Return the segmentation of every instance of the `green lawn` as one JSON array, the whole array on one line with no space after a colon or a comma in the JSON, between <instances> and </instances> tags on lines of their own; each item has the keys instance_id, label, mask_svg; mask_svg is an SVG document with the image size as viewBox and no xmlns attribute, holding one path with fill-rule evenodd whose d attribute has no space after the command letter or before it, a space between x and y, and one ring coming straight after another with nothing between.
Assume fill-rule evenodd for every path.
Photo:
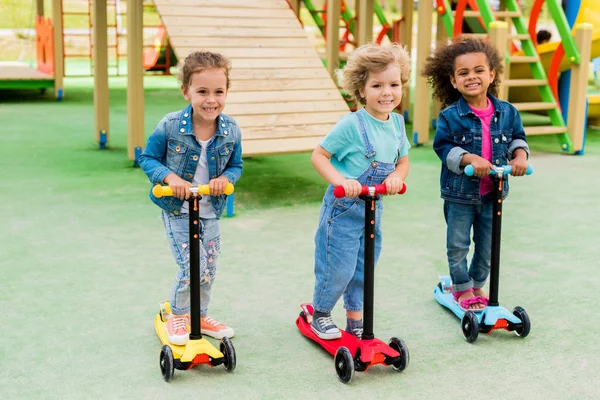
<instances>
[{"instance_id":1,"label":"green lawn","mask_svg":"<svg viewBox=\"0 0 600 400\"><path fill-rule=\"evenodd\" d=\"M406 196L385 198L383 253L376 271L375 332L380 339L401 336L410 348L410 366L401 374L380 366L356 375L352 385L338 383L331 356L299 334L294 323L300 303L312 299L314 238L320 199L327 184L311 168L308 154L246 159L244 174L236 188L236 217L222 220L223 252L210 313L236 329L237 370L230 374L222 368L177 371L170 385L161 380L158 363L160 344L151 325L159 301L168 298L176 267L167 246L158 209L147 198L149 183L141 170L133 168L126 155L126 78L111 78L110 108L111 149L99 151L94 141L91 79L67 79L64 102L31 92L0 93L0 156L3 178L0 184L0 306L4 313L0 329L0 391L6 399L162 399L172 396L253 399L347 398L464 399L466 395L492 399L596 399L595 371L600 370L596 289L600 284L597 268L600 219L596 170L600 164L600 131L589 131L585 157L562 155L554 137L531 137L533 176L511 180L511 194L504 207L500 300L508 309L521 304L533 320L531 335L523 340L505 331L481 336L475 344L467 344L461 336L459 321L433 301L432 291L438 275L446 272L445 231L438 186L439 162L429 145L410 150L411 168ZM165 113L184 106L174 78L146 77L145 120L147 135ZM332 314L341 324L344 315L339 304Z\"/></svg>"}]
</instances>

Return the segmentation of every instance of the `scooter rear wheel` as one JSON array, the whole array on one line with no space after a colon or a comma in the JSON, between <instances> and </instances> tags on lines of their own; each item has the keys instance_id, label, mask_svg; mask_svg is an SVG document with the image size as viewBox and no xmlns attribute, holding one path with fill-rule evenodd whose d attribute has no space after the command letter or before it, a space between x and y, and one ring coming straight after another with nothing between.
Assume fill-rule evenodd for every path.
<instances>
[{"instance_id":1,"label":"scooter rear wheel","mask_svg":"<svg viewBox=\"0 0 600 400\"><path fill-rule=\"evenodd\" d=\"M231 341L228 337L223 337L220 344L220 350L224 355L224 365L227 371L231 372L235 369L236 365L236 355L234 347Z\"/></svg>"},{"instance_id":2,"label":"scooter rear wheel","mask_svg":"<svg viewBox=\"0 0 600 400\"><path fill-rule=\"evenodd\" d=\"M168 382L173 378L174 372L174 359L173 355L172 350L169 345L164 345L161 349L159 361L162 376L165 381Z\"/></svg>"},{"instance_id":3,"label":"scooter rear wheel","mask_svg":"<svg viewBox=\"0 0 600 400\"><path fill-rule=\"evenodd\" d=\"M396 371L401 372L408 366L409 362L409 354L407 346L403 340L395 337L392 337L389 342L389 346L393 349L400 353L400 360L392 364L393 367Z\"/></svg>"},{"instance_id":4,"label":"scooter rear wheel","mask_svg":"<svg viewBox=\"0 0 600 400\"><path fill-rule=\"evenodd\" d=\"M336 352L334 359L334 363L336 371L338 377L343 383L347 383L351 381L354 375L355 370L354 365L353 357L351 353L348 348L341 346Z\"/></svg>"}]
</instances>

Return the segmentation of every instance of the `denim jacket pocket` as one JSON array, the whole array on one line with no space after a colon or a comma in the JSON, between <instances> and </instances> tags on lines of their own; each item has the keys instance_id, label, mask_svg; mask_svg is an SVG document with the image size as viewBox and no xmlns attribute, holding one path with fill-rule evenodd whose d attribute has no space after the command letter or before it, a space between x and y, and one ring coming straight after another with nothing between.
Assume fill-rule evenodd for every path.
<instances>
[{"instance_id":1,"label":"denim jacket pocket","mask_svg":"<svg viewBox=\"0 0 600 400\"><path fill-rule=\"evenodd\" d=\"M168 147L167 154L167 163L166 167L180 175L183 170L187 160L187 156L186 155L189 149L184 143L173 139L169 139L167 147Z\"/></svg>"},{"instance_id":2,"label":"denim jacket pocket","mask_svg":"<svg viewBox=\"0 0 600 400\"><path fill-rule=\"evenodd\" d=\"M233 154L234 144L233 142L229 143L226 143L217 149L219 174L224 170L232 155Z\"/></svg>"},{"instance_id":3,"label":"denim jacket pocket","mask_svg":"<svg viewBox=\"0 0 600 400\"><path fill-rule=\"evenodd\" d=\"M510 144L512 140L512 129L508 129L510 130L500 130L499 133L499 142L501 143L502 155L504 157L509 158L508 155L508 147ZM504 161L503 159L503 163L504 165Z\"/></svg>"}]
</instances>

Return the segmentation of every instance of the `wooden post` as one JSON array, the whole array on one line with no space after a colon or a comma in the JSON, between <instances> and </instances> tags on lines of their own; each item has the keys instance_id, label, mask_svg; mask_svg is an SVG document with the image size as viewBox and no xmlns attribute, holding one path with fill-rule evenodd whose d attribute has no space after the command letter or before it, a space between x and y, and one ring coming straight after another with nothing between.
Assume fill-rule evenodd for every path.
<instances>
[{"instance_id":1,"label":"wooden post","mask_svg":"<svg viewBox=\"0 0 600 400\"><path fill-rule=\"evenodd\" d=\"M355 8L357 19L355 27L355 34L357 45L360 46L371 42L373 35L373 23L374 5L373 0L356 0Z\"/></svg>"},{"instance_id":2,"label":"wooden post","mask_svg":"<svg viewBox=\"0 0 600 400\"><path fill-rule=\"evenodd\" d=\"M93 3L93 34L94 42L93 46L94 84L94 104L95 126L95 139L99 144L99 149L104 149L109 139L109 97L108 74L108 50L107 27L107 0L95 0Z\"/></svg>"},{"instance_id":3,"label":"wooden post","mask_svg":"<svg viewBox=\"0 0 600 400\"><path fill-rule=\"evenodd\" d=\"M448 40L448 35L444 25L442 17L437 13L436 35L436 39L437 45L446 44ZM435 126L433 122L435 122L439 113L441 110L441 102L437 99L432 99L432 126Z\"/></svg>"},{"instance_id":4,"label":"wooden post","mask_svg":"<svg viewBox=\"0 0 600 400\"><path fill-rule=\"evenodd\" d=\"M328 72L335 82L337 83L335 72L339 67L339 28L341 8L341 0L326 0L327 2L326 40L326 60Z\"/></svg>"},{"instance_id":5,"label":"wooden post","mask_svg":"<svg viewBox=\"0 0 600 400\"><path fill-rule=\"evenodd\" d=\"M144 116L143 61L143 0L128 0L127 9L127 26L128 72L127 103L128 113L128 155L129 159L134 161L134 166L138 166L138 159L144 144Z\"/></svg>"},{"instance_id":6,"label":"wooden post","mask_svg":"<svg viewBox=\"0 0 600 400\"><path fill-rule=\"evenodd\" d=\"M402 12L404 19L401 24L400 39L402 44L406 46L410 55L412 52L413 12L413 0L400 0L402 3ZM404 117L406 121L412 121L410 110L411 86L409 81L408 87L404 90L401 107Z\"/></svg>"},{"instance_id":7,"label":"wooden post","mask_svg":"<svg viewBox=\"0 0 600 400\"><path fill-rule=\"evenodd\" d=\"M288 0L291 7L298 18L299 16L300 11L301 3L300 5L300 0Z\"/></svg>"},{"instance_id":8,"label":"wooden post","mask_svg":"<svg viewBox=\"0 0 600 400\"><path fill-rule=\"evenodd\" d=\"M580 63L572 65L571 69L572 71L569 94L569 105L567 123L568 132L573 143L573 151L577 154L581 154L584 144L584 137L586 125L587 85L589 65L591 57L591 43L593 26L588 23L581 23L575 26L575 41L580 53Z\"/></svg>"},{"instance_id":9,"label":"wooden post","mask_svg":"<svg viewBox=\"0 0 600 400\"><path fill-rule=\"evenodd\" d=\"M43 17L44 15L44 0L36 0L36 15L40 17Z\"/></svg>"},{"instance_id":10,"label":"wooden post","mask_svg":"<svg viewBox=\"0 0 600 400\"><path fill-rule=\"evenodd\" d=\"M64 84L64 61L63 38L62 9L62 0L52 0L52 14L54 57L54 95L57 100L61 100L63 98Z\"/></svg>"},{"instance_id":11,"label":"wooden post","mask_svg":"<svg viewBox=\"0 0 600 400\"><path fill-rule=\"evenodd\" d=\"M506 66L505 60L506 58L508 43L507 36L508 38L508 24L504 21L494 21L490 23L489 28L490 40L497 49L499 54L502 65ZM508 76L507 72L505 71L501 74L497 73L496 80L500 80L501 84L499 90L499 98L508 101L508 86L504 84L504 78Z\"/></svg>"},{"instance_id":12,"label":"wooden post","mask_svg":"<svg viewBox=\"0 0 600 400\"><path fill-rule=\"evenodd\" d=\"M427 144L429 141L429 132L431 118L430 107L431 100L430 91L425 77L422 77L418 70L416 76L416 83L414 107L413 132L413 142L418 145ZM416 64L417 68L422 69L431 51L432 25L432 15L433 9L431 1L420 1L418 11L418 23L420 28L418 31L416 52L417 56Z\"/></svg>"}]
</instances>

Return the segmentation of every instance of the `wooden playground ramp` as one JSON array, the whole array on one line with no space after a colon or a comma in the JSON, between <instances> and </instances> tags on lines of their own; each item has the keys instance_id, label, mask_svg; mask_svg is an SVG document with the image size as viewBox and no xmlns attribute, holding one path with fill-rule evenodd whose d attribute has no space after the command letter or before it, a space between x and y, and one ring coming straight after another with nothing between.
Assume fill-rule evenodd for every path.
<instances>
[{"instance_id":1,"label":"wooden playground ramp","mask_svg":"<svg viewBox=\"0 0 600 400\"><path fill-rule=\"evenodd\" d=\"M286 0L155 0L156 8L169 35L171 45L180 61L193 51L206 50L222 53L232 60L231 85L225 112L237 120L242 129L243 139L243 152L245 156L311 151L341 116L349 112L347 105Z\"/></svg>"}]
</instances>

